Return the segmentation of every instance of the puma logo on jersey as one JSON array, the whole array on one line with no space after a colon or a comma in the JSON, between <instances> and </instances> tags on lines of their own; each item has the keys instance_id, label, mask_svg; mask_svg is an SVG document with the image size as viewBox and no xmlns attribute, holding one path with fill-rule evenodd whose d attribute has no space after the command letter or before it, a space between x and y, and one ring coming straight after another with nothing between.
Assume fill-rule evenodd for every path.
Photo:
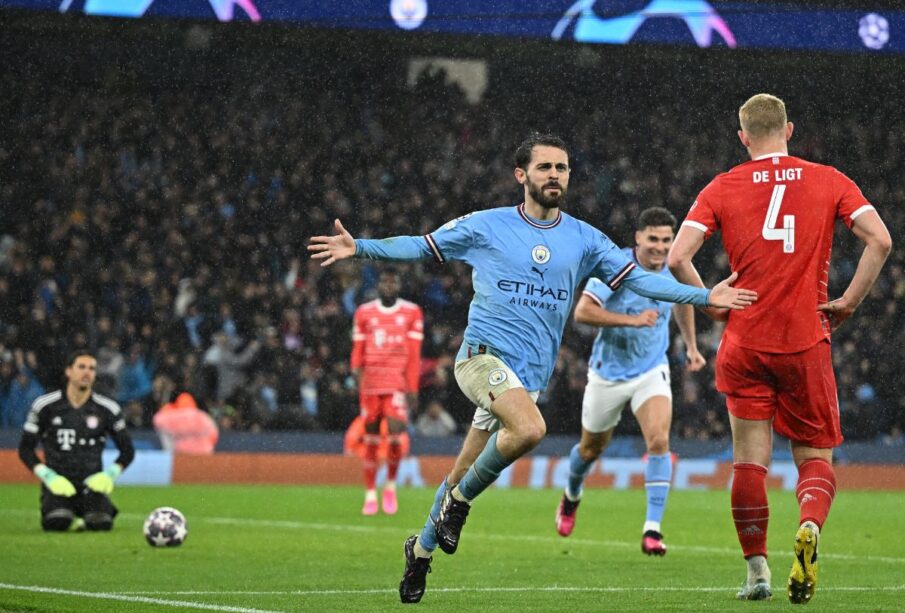
<instances>
[{"instance_id":1,"label":"puma logo on jersey","mask_svg":"<svg viewBox=\"0 0 905 613\"><path fill-rule=\"evenodd\" d=\"M548 269L545 269L542 271L537 268L532 266L530 271L537 273L541 278L543 282L545 273Z\"/></svg>"}]
</instances>

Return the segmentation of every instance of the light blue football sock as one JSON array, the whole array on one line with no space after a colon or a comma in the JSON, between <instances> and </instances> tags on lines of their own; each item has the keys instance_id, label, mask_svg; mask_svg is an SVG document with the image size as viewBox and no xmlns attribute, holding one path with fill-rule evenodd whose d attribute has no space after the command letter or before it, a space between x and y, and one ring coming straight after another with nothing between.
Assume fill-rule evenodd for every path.
<instances>
[{"instance_id":1,"label":"light blue football sock","mask_svg":"<svg viewBox=\"0 0 905 613\"><path fill-rule=\"evenodd\" d=\"M501 454L496 445L498 433L494 433L489 439L484 449L458 485L459 491L469 502L474 499L497 479L502 471L512 463Z\"/></svg>"},{"instance_id":2,"label":"light blue football sock","mask_svg":"<svg viewBox=\"0 0 905 613\"><path fill-rule=\"evenodd\" d=\"M418 544L427 551L432 552L438 547L436 531L434 525L435 520L439 517L441 501L447 485L447 479L444 479L437 491L427 519L418 539Z\"/></svg>"},{"instance_id":3,"label":"light blue football sock","mask_svg":"<svg viewBox=\"0 0 905 613\"><path fill-rule=\"evenodd\" d=\"M647 502L647 509L645 529L655 529L660 533L659 526L662 520L669 492L672 473L672 465L670 452L662 455L649 455L645 473L645 483ZM648 528L648 524L656 524L657 528Z\"/></svg>"},{"instance_id":4,"label":"light blue football sock","mask_svg":"<svg viewBox=\"0 0 905 613\"><path fill-rule=\"evenodd\" d=\"M584 461L579 453L579 444L576 444L571 450L569 457L569 475L566 493L572 500L577 499L581 496L583 488L583 483L591 466L593 465L593 460L589 462Z\"/></svg>"}]
</instances>

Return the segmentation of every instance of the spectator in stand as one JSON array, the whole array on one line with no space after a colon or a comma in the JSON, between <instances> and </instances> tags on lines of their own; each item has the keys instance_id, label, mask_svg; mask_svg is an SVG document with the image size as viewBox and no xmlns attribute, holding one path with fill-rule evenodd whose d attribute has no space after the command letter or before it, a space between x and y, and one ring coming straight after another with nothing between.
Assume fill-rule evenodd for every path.
<instances>
[{"instance_id":1,"label":"spectator in stand","mask_svg":"<svg viewBox=\"0 0 905 613\"><path fill-rule=\"evenodd\" d=\"M225 400L231 397L235 391L243 385L247 379L245 371L260 348L260 343L256 340L252 341L240 352L235 350L227 335L222 332L218 332L213 335L214 342L204 355L204 365L216 367L217 379L216 396L218 400Z\"/></svg>"},{"instance_id":2,"label":"spectator in stand","mask_svg":"<svg viewBox=\"0 0 905 613\"><path fill-rule=\"evenodd\" d=\"M33 371L28 365L29 360L34 367L34 355L30 353L28 360L21 350L17 349L14 353L16 371L14 376L10 382L4 398L0 406L0 428L10 427L15 428L21 428L24 424L30 408L34 400L45 393L44 389L34 376Z\"/></svg>"},{"instance_id":3,"label":"spectator in stand","mask_svg":"<svg viewBox=\"0 0 905 613\"><path fill-rule=\"evenodd\" d=\"M164 404L153 417L153 425L160 438L163 448L183 454L200 455L211 455L220 435L216 424L210 415L198 408L196 401L190 394L182 392L172 403Z\"/></svg>"},{"instance_id":4,"label":"spectator in stand","mask_svg":"<svg viewBox=\"0 0 905 613\"><path fill-rule=\"evenodd\" d=\"M32 402L45 393L44 389L27 368L19 370L10 385L8 396L5 405L6 411L0 418L0 427L8 427L19 428L23 426Z\"/></svg>"},{"instance_id":5,"label":"spectator in stand","mask_svg":"<svg viewBox=\"0 0 905 613\"><path fill-rule=\"evenodd\" d=\"M120 350L120 340L118 336L111 335L104 340L103 345L97 350L97 361L98 365L97 380L95 387L101 392L112 396L116 396L116 389L125 362L125 358Z\"/></svg>"},{"instance_id":6,"label":"spectator in stand","mask_svg":"<svg viewBox=\"0 0 905 613\"><path fill-rule=\"evenodd\" d=\"M455 422L451 415L445 411L440 402L436 401L430 401L425 410L418 418L415 425L417 432L423 436L432 437L442 437L449 436L456 433L457 427Z\"/></svg>"},{"instance_id":7,"label":"spectator in stand","mask_svg":"<svg viewBox=\"0 0 905 613\"><path fill-rule=\"evenodd\" d=\"M142 352L141 344L136 343L131 346L126 363L121 367L117 390L117 399L120 404L127 404L133 401L143 402L152 392L152 382L153 370Z\"/></svg>"}]
</instances>

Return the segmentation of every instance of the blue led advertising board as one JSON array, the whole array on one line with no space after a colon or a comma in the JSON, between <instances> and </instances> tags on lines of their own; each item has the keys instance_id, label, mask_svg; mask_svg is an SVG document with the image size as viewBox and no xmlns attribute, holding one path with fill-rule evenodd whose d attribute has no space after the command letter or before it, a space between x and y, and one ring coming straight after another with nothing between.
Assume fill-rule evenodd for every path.
<instances>
[{"instance_id":1,"label":"blue led advertising board","mask_svg":"<svg viewBox=\"0 0 905 613\"><path fill-rule=\"evenodd\" d=\"M323 0L319 2L298 0L0 0L0 6L123 18L178 17L226 21L293 22L306 27L391 30L401 34L412 32L510 36L611 44L647 43L665 45L696 45L700 47L783 49L869 53L905 53L905 43L896 33L905 31L905 11L810 8L805 5L683 0L468 0Z\"/></svg>"}]
</instances>

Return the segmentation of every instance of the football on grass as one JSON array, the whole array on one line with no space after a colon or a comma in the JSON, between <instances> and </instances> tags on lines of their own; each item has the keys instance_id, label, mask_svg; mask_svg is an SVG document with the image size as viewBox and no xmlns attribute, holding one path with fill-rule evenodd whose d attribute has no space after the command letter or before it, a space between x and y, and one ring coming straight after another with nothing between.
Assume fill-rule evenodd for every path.
<instances>
[{"instance_id":1,"label":"football on grass","mask_svg":"<svg viewBox=\"0 0 905 613\"><path fill-rule=\"evenodd\" d=\"M143 529L144 536L150 545L156 547L175 547L181 545L187 537L187 523L183 514L175 508L167 507L160 507L151 512L144 524Z\"/></svg>"}]
</instances>

